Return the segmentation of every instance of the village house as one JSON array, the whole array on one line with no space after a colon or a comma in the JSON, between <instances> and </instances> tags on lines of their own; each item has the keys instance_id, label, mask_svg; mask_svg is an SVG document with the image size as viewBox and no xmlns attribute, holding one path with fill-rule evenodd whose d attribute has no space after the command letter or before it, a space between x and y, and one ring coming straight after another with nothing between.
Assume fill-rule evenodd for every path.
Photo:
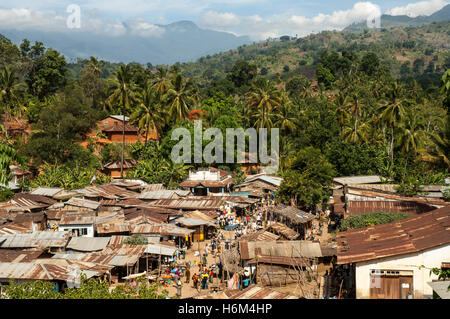
<instances>
[{"instance_id":1,"label":"village house","mask_svg":"<svg viewBox=\"0 0 450 319\"><path fill-rule=\"evenodd\" d=\"M338 234L338 253L337 264L347 268L349 275L349 280L353 283L356 290L356 299L411 299L432 298L433 292L432 288L429 284L438 277L430 272L431 268L441 268L443 264L450 262L450 205L442 208L410 218L391 223L346 231Z\"/></svg>"},{"instance_id":2,"label":"village house","mask_svg":"<svg viewBox=\"0 0 450 319\"><path fill-rule=\"evenodd\" d=\"M189 177L179 185L180 188L186 190L190 190L194 195L199 196L223 196L230 191L233 184L234 180L229 172L222 170L214 168L203 168L196 171L189 171Z\"/></svg>"},{"instance_id":3,"label":"village house","mask_svg":"<svg viewBox=\"0 0 450 319\"><path fill-rule=\"evenodd\" d=\"M94 232L95 214L91 212L84 212L80 213L79 211L66 211L62 216L58 228L61 231L70 231L73 237L94 237Z\"/></svg>"},{"instance_id":4,"label":"village house","mask_svg":"<svg viewBox=\"0 0 450 319\"><path fill-rule=\"evenodd\" d=\"M274 224L271 230L286 237L291 236L295 236L300 239L309 239L312 233L312 222L315 218L314 215L303 211L295 207L282 205L278 205L271 210L270 215L270 220L278 223L278 224ZM285 225L288 228L294 231L296 233L290 232L279 224Z\"/></svg>"},{"instance_id":5,"label":"village house","mask_svg":"<svg viewBox=\"0 0 450 319\"><path fill-rule=\"evenodd\" d=\"M125 177L127 173L127 171L132 170L135 166L137 162L136 160L132 159L124 159L123 166L123 170L122 168L122 164L121 160L114 161L108 163L103 166L103 172L112 179L118 179L122 178L121 172L122 170L123 177Z\"/></svg>"}]
</instances>

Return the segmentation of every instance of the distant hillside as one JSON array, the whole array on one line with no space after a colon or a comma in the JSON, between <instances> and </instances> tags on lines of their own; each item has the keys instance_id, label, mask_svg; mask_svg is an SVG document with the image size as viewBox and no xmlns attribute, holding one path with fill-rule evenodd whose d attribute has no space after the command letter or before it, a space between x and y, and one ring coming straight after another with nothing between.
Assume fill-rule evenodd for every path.
<instances>
[{"instance_id":1,"label":"distant hillside","mask_svg":"<svg viewBox=\"0 0 450 319\"><path fill-rule=\"evenodd\" d=\"M200 28L191 21L180 21L167 25L159 25L164 31L160 37L144 37L128 33L122 36L99 37L85 32L75 31L69 36L65 33L32 31L0 30L0 33L18 45L25 37L31 41L40 41L64 54L68 58L87 58L95 56L101 59L113 62L133 62L159 64L172 64L178 62L192 61L202 56L236 48L241 45L250 43L249 37L238 37L229 33L210 30Z\"/></svg>"},{"instance_id":2,"label":"distant hillside","mask_svg":"<svg viewBox=\"0 0 450 319\"><path fill-rule=\"evenodd\" d=\"M408 27L415 27L437 22L450 21L450 4L440 10L429 16L421 16L414 18L409 17L405 15L398 16L384 15L381 16L381 28ZM366 21L360 23L352 24L344 29L344 31L352 32L356 32L358 33L368 29Z\"/></svg>"},{"instance_id":3,"label":"distant hillside","mask_svg":"<svg viewBox=\"0 0 450 319\"><path fill-rule=\"evenodd\" d=\"M196 78L199 83L204 85L224 78L224 74L229 71L237 61L243 60L255 64L258 69L258 74L274 79L286 79L296 74L300 74L314 80L316 64L320 61L320 56L324 50L340 52L344 50L353 51L361 55L367 52L374 52L379 56L381 63L397 77L411 76L420 81L423 75L427 80L440 81L444 68L450 67L450 58L449 54L450 44L450 22L441 22L419 27L405 29L397 28L367 31L359 34L347 32L327 31L288 41L268 41L240 47L236 50L201 58L194 63L185 63L181 65L185 76Z\"/></svg>"}]
</instances>

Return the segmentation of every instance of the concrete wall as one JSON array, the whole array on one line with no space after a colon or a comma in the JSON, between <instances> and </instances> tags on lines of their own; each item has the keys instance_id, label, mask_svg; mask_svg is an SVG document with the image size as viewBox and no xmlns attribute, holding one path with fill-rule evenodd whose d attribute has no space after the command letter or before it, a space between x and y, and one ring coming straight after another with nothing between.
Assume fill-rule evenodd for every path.
<instances>
[{"instance_id":1,"label":"concrete wall","mask_svg":"<svg viewBox=\"0 0 450 319\"><path fill-rule=\"evenodd\" d=\"M427 283L438 278L433 273L430 277L430 270L435 267L440 268L442 262L450 260L450 243L439 247L433 248L417 253L408 254L390 257L369 261L357 263L355 272L356 278L356 299L366 299L370 298L370 278L371 270L382 270L413 271L413 276L414 299L427 298L431 298L433 293L431 288Z\"/></svg>"}]
</instances>

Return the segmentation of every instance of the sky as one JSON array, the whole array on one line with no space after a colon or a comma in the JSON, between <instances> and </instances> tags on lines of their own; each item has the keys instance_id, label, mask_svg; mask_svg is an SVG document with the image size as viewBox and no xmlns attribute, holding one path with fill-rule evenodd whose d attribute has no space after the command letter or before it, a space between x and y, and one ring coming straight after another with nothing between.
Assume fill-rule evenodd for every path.
<instances>
[{"instance_id":1,"label":"sky","mask_svg":"<svg viewBox=\"0 0 450 319\"><path fill-rule=\"evenodd\" d=\"M323 30L341 30L351 23L363 21L375 14L382 13L415 17L419 15L429 15L439 10L450 2L446 0L381 0L365 1L343 0L324 0L320 1L306 0L97 0L93 1L85 0L0 0L0 28L24 30L29 29L48 31L71 32L67 25L67 19L71 13L66 11L69 5L78 5L80 9L81 29L94 34L124 35L128 32L137 33L143 36L162 36L164 30L156 24L167 24L181 20L190 20L202 28L228 32L238 35L247 35L253 40L262 40L272 37L278 37L285 34L303 36L313 32L319 32Z\"/></svg>"}]
</instances>

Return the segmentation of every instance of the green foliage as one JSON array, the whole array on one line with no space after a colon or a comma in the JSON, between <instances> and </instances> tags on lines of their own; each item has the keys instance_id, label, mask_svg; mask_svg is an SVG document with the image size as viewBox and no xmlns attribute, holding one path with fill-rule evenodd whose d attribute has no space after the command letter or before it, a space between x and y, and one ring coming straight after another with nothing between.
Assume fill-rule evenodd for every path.
<instances>
[{"instance_id":1,"label":"green foliage","mask_svg":"<svg viewBox=\"0 0 450 319\"><path fill-rule=\"evenodd\" d=\"M384 164L388 159L384 148L366 144L360 144L352 142L345 142L332 143L328 144L325 154L330 162L336 170L338 176L372 175L382 175Z\"/></svg>"},{"instance_id":2,"label":"green foliage","mask_svg":"<svg viewBox=\"0 0 450 319\"><path fill-rule=\"evenodd\" d=\"M420 182L416 177L409 175L404 178L400 184L396 187L395 188L396 192L402 195L407 196L414 196L418 194L423 193L423 187Z\"/></svg>"},{"instance_id":3,"label":"green foliage","mask_svg":"<svg viewBox=\"0 0 450 319\"><path fill-rule=\"evenodd\" d=\"M11 280L9 285L4 287L5 294L2 298L15 299L164 299L168 298L168 290L161 290L161 284L149 284L145 278L140 278L136 280L137 284L136 288L128 285L121 285L111 289L106 281L94 278L86 279L86 276L82 273L79 288L66 288L64 293L56 291L54 283L45 281L34 281L18 284Z\"/></svg>"},{"instance_id":4,"label":"green foliage","mask_svg":"<svg viewBox=\"0 0 450 319\"><path fill-rule=\"evenodd\" d=\"M108 178L96 172L96 169L89 169L89 168L77 165L74 167L69 167L65 165L60 165L52 166L48 164L41 165L42 173L31 181L30 186L34 188L41 187L58 187L70 190L82 188L90 185L95 179L95 183L100 184L107 182Z\"/></svg>"},{"instance_id":5,"label":"green foliage","mask_svg":"<svg viewBox=\"0 0 450 319\"><path fill-rule=\"evenodd\" d=\"M341 221L339 228L339 231L345 231L349 229L356 229L388 223L408 218L413 217L407 214L401 213L375 212L374 212L364 214L351 216Z\"/></svg>"},{"instance_id":6,"label":"green foliage","mask_svg":"<svg viewBox=\"0 0 450 319\"><path fill-rule=\"evenodd\" d=\"M0 186L0 202L4 202L10 200L14 195L14 193L9 189L2 186Z\"/></svg>"},{"instance_id":7,"label":"green foliage","mask_svg":"<svg viewBox=\"0 0 450 319\"><path fill-rule=\"evenodd\" d=\"M0 142L0 184L7 185L10 180L11 180L12 176L9 166L15 161L23 164L24 159L18 155L15 149L9 145L3 142Z\"/></svg>"},{"instance_id":8,"label":"green foliage","mask_svg":"<svg viewBox=\"0 0 450 319\"><path fill-rule=\"evenodd\" d=\"M284 179L280 186L278 194L281 201L289 205L292 199L297 205L305 209L315 210L317 204L323 204L331 194L326 187L330 186L335 173L334 169L320 150L311 147L307 147L296 154L292 161L292 164L283 176Z\"/></svg>"},{"instance_id":9,"label":"green foliage","mask_svg":"<svg viewBox=\"0 0 450 319\"><path fill-rule=\"evenodd\" d=\"M123 243L125 244L134 245L146 245L148 244L148 240L146 237L138 235L133 235L133 236L126 238Z\"/></svg>"}]
</instances>

